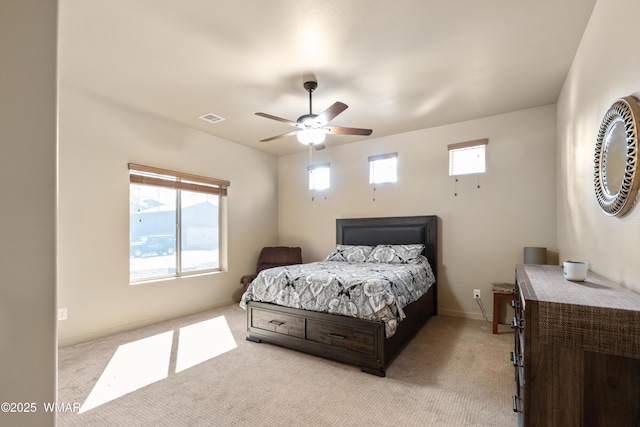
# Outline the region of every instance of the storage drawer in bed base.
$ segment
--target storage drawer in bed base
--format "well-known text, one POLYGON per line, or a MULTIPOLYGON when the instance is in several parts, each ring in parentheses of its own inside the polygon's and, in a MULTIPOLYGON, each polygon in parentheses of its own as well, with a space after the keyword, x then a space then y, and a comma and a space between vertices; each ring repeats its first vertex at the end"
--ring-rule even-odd
POLYGON ((305 323, 303 317, 266 310, 257 309, 252 311, 252 315, 250 323, 252 329, 261 330, 267 332, 273 332, 282 335, 286 335, 303 339, 305 331, 305 323))
POLYGON ((431 316, 437 313, 436 285, 433 285, 421 298, 405 307, 406 319, 399 323, 396 333, 391 338, 385 338, 384 323, 341 316, 289 308, 266 303, 252 301, 247 304, 247 340, 259 342, 263 341, 330 359, 359 366, 365 372, 380 376, 385 376, 385 370, 392 360, 431 316))
POLYGON ((263 341, 338 361, 360 366, 363 371, 384 377, 386 364, 384 348, 384 323, 322 313, 312 312, 276 306, 268 303, 250 302, 247 307, 248 340, 258 342, 263 341))

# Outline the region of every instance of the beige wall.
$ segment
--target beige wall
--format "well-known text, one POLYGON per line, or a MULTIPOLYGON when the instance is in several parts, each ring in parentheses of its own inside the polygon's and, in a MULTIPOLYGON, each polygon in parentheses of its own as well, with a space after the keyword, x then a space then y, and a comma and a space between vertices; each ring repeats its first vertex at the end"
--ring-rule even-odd
POLYGON ((170 121, 129 108, 66 86, 60 86, 60 178, 58 238, 58 307, 68 307, 68 320, 58 322, 59 345, 63 346, 118 331, 230 303, 239 289, 239 276, 255 270, 255 264, 260 247, 277 243, 277 159, 273 156, 199 132, 170 121), (226 200, 228 241, 228 258, 226 272, 131 286, 129 282, 129 181, 127 165, 132 162, 229 180, 231 184, 226 200))
POLYGON ((441 219, 441 264, 439 268, 439 309, 442 314, 481 318, 480 309, 473 299, 473 288, 481 289, 484 306, 491 317, 492 302, 491 281, 513 281, 514 264, 522 262, 523 246, 542 246, 556 252, 555 202, 555 153, 556 111, 553 105, 465 122, 333 147, 329 138, 326 150, 313 152, 313 162, 331 162, 331 190, 316 192, 314 202, 307 186, 306 169, 309 154, 302 153, 279 158, 279 232, 281 244, 302 246, 304 261, 316 261, 327 255, 335 244, 335 218, 354 217, 401 216, 435 214, 441 219), (462 176, 457 186, 458 196, 454 196, 454 179, 448 176, 448 157, 447 144, 489 137, 487 152, 487 173, 481 176, 478 190, 476 176, 462 176), (378 186, 374 202, 372 186, 368 184, 368 156, 398 151, 399 183, 378 186))
POLYGON ((0 116, 0 198, 2 205, 0 212, 0 268, 2 275, 0 286, 0 402, 36 403, 36 413, 0 413, 0 426, 47 426, 55 424, 54 414, 45 412, 42 404, 54 402, 56 397, 55 257, 56 219, 56 157, 57 135, 56 131, 57 63, 57 1, 22 0, 0 2, 0 116))
POLYGON ((557 105, 558 113, 558 243, 561 259, 583 260, 588 262, 589 268, 636 291, 640 291, 640 207, 636 206, 625 218, 607 217, 599 208, 593 188, 593 159, 597 132, 603 116, 615 99, 629 95, 640 96, 640 56, 638 52, 638 25, 637 18, 640 14, 640 2, 633 0, 599 0, 595 7, 557 105))

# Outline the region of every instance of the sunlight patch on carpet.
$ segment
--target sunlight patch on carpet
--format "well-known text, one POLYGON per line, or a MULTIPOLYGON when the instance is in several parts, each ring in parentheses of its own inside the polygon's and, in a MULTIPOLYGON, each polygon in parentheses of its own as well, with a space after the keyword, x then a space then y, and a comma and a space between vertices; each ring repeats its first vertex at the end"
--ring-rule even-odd
POLYGON ((189 368, 238 347, 224 316, 215 318, 180 328, 179 343, 177 355, 176 372, 180 372, 189 368))
POLYGON ((169 331, 125 344, 119 346, 79 411, 83 413, 96 407, 168 377, 172 359, 175 361, 175 372, 178 373, 236 348, 237 345, 224 315, 182 327, 179 331, 177 354, 172 354, 174 331, 169 331))
POLYGON ((79 413, 84 412, 143 387, 163 379, 168 376, 173 336, 173 330, 164 333, 135 341, 119 346, 111 360, 82 406, 79 413))

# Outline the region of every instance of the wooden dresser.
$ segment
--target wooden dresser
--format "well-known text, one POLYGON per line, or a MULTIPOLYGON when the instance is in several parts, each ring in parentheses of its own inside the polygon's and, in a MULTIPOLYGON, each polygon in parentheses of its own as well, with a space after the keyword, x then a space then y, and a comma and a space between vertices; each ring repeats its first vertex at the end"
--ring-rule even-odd
POLYGON ((640 296, 591 272, 583 283, 564 280, 562 267, 545 265, 517 265, 516 270, 516 297, 513 303, 516 314, 511 325, 515 330, 514 350, 511 355, 515 370, 516 393, 513 397, 514 411, 518 411, 519 426, 640 426, 640 296))

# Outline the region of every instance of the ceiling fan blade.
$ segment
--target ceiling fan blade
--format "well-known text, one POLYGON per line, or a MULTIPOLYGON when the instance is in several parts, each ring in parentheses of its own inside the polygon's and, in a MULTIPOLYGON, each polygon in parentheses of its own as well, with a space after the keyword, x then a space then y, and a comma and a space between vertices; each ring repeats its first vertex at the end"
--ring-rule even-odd
POLYGON ((260 140, 260 142, 266 142, 277 139, 289 136, 292 136, 298 133, 298 131, 292 131, 287 133, 279 135, 264 139, 260 140))
POLYGON ((317 122, 324 126, 328 123, 338 115, 348 108, 348 106, 341 102, 335 102, 335 103, 316 117, 317 122))
POLYGON ((270 119, 278 121, 294 126, 298 126, 297 122, 282 118, 265 113, 259 112, 256 113, 256 115, 270 119))
POLYGON ((353 128, 346 127, 324 127, 328 134, 354 135, 371 135, 373 130, 369 129, 353 128))

